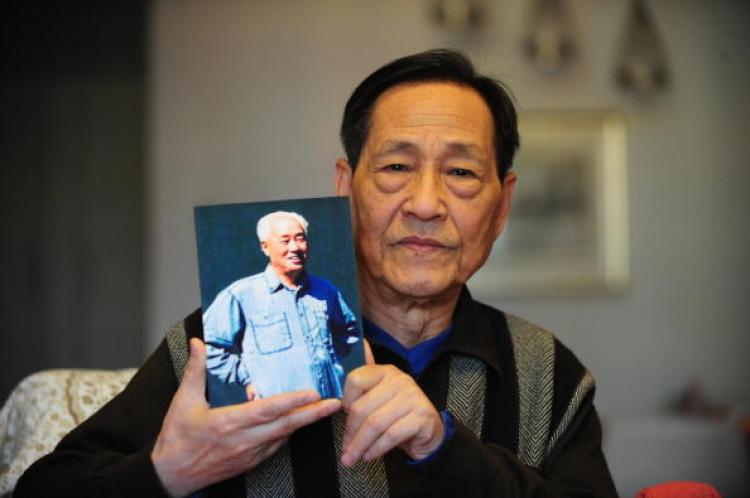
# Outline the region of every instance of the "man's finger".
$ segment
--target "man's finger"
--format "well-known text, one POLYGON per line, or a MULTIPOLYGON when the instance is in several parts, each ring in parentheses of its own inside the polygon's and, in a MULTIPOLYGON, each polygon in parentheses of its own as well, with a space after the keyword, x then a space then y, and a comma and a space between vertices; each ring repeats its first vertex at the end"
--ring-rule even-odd
POLYGON ((269 424, 270 429, 278 434, 287 436, 298 429, 313 423, 334 413, 341 408, 341 402, 337 399, 324 399, 294 410, 283 417, 269 424))
POLYGON ((283 444, 287 443, 287 439, 279 439, 279 440, 266 446, 266 447, 262 453, 261 461, 268 458, 279 450, 283 444))
MULTIPOLYGON (((347 424, 347 430, 348 435, 346 438, 348 442, 344 448, 344 453, 341 460, 344 465, 349 466, 353 465, 362 458, 376 440, 390 428, 397 421, 408 414, 409 408, 402 403, 395 400, 391 400, 368 415, 358 427, 351 427, 347 424)), ((403 441, 398 441, 398 445, 403 441)))
POLYGON ((384 388, 383 384, 379 384, 363 394, 346 408, 347 413, 346 428, 342 442, 345 448, 367 417, 381 406, 385 404, 398 394, 394 389, 384 388))
POLYGON ((373 355, 371 347, 367 339, 364 339, 365 364, 370 365, 374 365, 375 363, 374 355, 373 355))
POLYGON ((246 385, 246 391, 247 401, 252 401, 254 400, 256 395, 254 386, 251 382, 251 384, 246 385))
POLYGON ((362 457, 365 461, 369 461, 375 458, 381 457, 389 451, 415 436, 420 430, 417 417, 408 415, 398 420, 393 424, 376 439, 364 453, 362 457))
POLYGON ((276 441, 285 440, 295 431, 300 428, 315 422, 338 411, 341 405, 339 399, 325 399, 304 406, 291 411, 269 422, 258 424, 247 429, 247 433, 248 437, 252 437, 254 441, 266 444, 271 444, 276 441))
POLYGON ((347 411, 353 402, 357 400, 364 393, 379 383, 387 374, 390 368, 396 368, 391 366, 379 365, 365 365, 354 370, 349 373, 346 378, 342 400, 343 406, 347 411))
POLYGON ((293 410, 318 401, 320 397, 316 391, 309 390, 284 393, 266 398, 256 399, 250 402, 215 409, 215 414, 225 417, 224 422, 240 428, 251 428, 256 425, 271 422, 285 415, 293 410))
POLYGON ((192 338, 189 343, 190 353, 188 361, 178 390, 192 398, 198 397, 205 401, 206 367, 206 355, 205 346, 201 340, 196 338, 192 338))

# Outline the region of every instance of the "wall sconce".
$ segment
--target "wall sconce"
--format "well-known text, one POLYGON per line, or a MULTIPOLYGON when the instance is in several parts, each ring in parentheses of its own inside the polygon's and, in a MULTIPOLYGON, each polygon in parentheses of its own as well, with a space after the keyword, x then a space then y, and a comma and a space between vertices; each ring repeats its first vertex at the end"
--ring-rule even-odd
POLYGON ((622 36, 616 60, 615 73, 615 79, 621 88, 643 96, 649 95, 666 87, 669 82, 669 73, 666 53, 655 23, 652 16, 643 0, 633 0, 622 36))
POLYGON ((481 25, 486 10, 485 6, 486 0, 433 0, 431 8, 431 14, 435 22, 440 26, 453 31, 468 31, 481 25))
POLYGON ((523 43, 524 51, 537 67, 546 72, 558 72, 565 68, 574 60, 577 50, 575 31, 565 0, 536 0, 531 9, 527 34, 523 43))

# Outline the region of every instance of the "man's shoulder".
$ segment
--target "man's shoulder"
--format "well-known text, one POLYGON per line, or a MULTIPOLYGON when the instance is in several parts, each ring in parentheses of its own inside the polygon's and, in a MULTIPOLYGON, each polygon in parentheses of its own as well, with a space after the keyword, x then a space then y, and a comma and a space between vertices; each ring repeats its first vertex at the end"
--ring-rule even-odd
MULTIPOLYGON (((578 378, 584 375, 587 371, 585 367, 575 354, 552 332, 547 328, 522 317, 480 302, 474 301, 477 311, 488 317, 492 323, 498 324, 503 323, 512 343, 517 369, 522 361, 549 362, 554 366, 556 374, 578 378)), ((504 332, 498 329, 498 333, 504 332)))
POLYGON ((225 292, 236 295, 244 292, 253 291, 263 288, 267 284, 263 271, 237 280, 228 285, 222 292, 225 292))
POLYGON ((519 345, 523 344, 527 347, 537 347, 543 344, 547 344, 549 348, 553 348, 554 354, 555 367, 558 375, 568 374, 574 377, 580 377, 586 374, 586 368, 570 348, 565 345, 559 338, 547 329, 541 326, 523 318, 506 312, 505 315, 510 333, 514 343, 519 345))
POLYGON ((587 412, 593 405, 595 382, 592 375, 569 348, 547 329, 526 319, 477 302, 476 312, 492 317, 491 322, 497 324, 500 318, 506 325, 499 333, 505 333, 507 339, 500 342, 511 349, 512 370, 516 385, 519 407, 519 433, 534 434, 541 426, 547 429, 545 435, 532 441, 527 441, 523 448, 519 448, 525 459, 534 463, 534 459, 546 454, 559 442, 580 410, 587 412), (546 450, 535 443, 546 445, 546 450))
POLYGON ((553 333, 547 329, 537 324, 522 317, 506 312, 502 312, 508 325, 509 332, 514 340, 559 342, 553 333))
POLYGON ((316 289, 322 289, 333 292, 338 292, 338 289, 332 282, 325 278, 320 276, 307 273, 307 278, 311 288, 316 289))
POLYGON ((547 338, 554 338, 554 334, 545 328, 522 317, 476 300, 472 300, 476 311, 486 316, 493 322, 503 321, 507 324, 508 330, 512 334, 518 336, 523 336, 538 335, 547 338))

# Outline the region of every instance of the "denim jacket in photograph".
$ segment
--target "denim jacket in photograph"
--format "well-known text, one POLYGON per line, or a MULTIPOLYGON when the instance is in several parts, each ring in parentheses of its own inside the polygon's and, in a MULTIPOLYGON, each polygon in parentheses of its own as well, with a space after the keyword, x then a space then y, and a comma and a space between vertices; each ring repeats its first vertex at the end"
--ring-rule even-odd
POLYGON ((246 385, 252 383, 257 396, 264 397, 300 389, 315 389, 324 397, 342 397, 344 372, 339 360, 360 337, 355 316, 336 287, 324 278, 302 273, 295 289, 285 287, 269 264, 264 272, 238 280, 220 292, 203 315, 204 339, 206 344, 208 373, 224 384, 246 385))

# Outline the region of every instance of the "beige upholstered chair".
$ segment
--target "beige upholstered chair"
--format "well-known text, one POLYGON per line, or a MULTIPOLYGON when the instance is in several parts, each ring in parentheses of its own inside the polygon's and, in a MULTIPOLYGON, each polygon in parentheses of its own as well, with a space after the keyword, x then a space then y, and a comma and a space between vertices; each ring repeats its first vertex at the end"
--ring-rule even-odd
POLYGON ((136 369, 112 370, 65 370, 42 371, 31 375, 18 384, 0 411, 0 497, 10 493, 24 470, 40 457, 50 452, 64 435, 91 415, 123 389, 135 373, 136 369))

